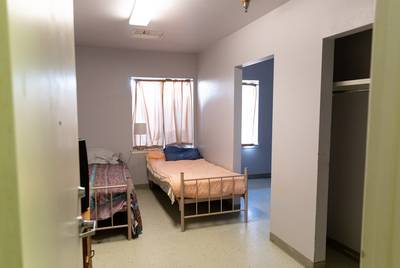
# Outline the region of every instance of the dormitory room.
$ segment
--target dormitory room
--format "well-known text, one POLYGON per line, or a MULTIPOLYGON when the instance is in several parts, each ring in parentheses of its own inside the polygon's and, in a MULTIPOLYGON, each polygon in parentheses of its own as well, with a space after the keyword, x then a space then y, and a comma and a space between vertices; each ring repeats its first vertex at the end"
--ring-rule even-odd
POLYGON ((0 0, 0 268, 274 268, 309 267, 345 268, 400 268, 400 0, 27 0, 0 0))

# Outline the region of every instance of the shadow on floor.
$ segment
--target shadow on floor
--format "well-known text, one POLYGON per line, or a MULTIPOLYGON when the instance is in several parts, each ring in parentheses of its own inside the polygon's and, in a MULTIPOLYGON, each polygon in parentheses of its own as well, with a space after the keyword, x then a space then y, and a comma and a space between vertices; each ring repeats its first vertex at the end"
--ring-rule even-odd
MULTIPOLYGON (((219 215, 199 218, 187 219, 186 222, 186 229, 188 230, 192 228, 206 228, 212 226, 224 225, 229 224, 234 224, 244 220, 244 213, 240 212, 222 215, 219 215)), ((162 208, 167 215, 172 219, 175 226, 180 226, 180 214, 178 201, 173 203, 175 204, 171 204, 171 200, 169 198, 162 189, 156 186, 152 189, 151 189, 158 203, 162 208)), ((196 213, 196 208, 195 204, 186 204, 185 207, 185 215, 192 215, 196 213)), ((210 206, 211 212, 215 212, 220 211, 220 201, 212 201, 210 206)), ((198 209, 198 213, 204 213, 208 212, 208 202, 199 203, 198 209)), ((232 200, 223 200, 223 210, 228 210, 232 208, 232 200)), ((235 209, 238 209, 240 207, 239 202, 243 205, 243 201, 236 199, 235 202, 235 209)))

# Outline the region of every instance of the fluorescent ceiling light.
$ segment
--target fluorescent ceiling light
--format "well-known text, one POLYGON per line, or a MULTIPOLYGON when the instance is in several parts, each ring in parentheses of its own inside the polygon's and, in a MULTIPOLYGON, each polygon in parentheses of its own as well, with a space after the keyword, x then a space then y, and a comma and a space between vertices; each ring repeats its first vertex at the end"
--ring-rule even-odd
POLYGON ((129 22, 130 25, 141 26, 148 26, 152 18, 154 9, 156 7, 152 6, 152 1, 148 0, 136 0, 130 17, 129 22))

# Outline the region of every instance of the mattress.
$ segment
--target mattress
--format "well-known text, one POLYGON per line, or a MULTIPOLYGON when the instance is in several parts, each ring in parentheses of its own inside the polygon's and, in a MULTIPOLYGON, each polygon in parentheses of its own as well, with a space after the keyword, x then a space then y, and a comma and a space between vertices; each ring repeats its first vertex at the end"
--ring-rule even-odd
POLYGON ((90 210, 93 211, 90 215, 92 220, 103 220, 108 219, 116 213, 129 208, 132 210, 132 230, 134 237, 140 234, 142 230, 142 221, 134 186, 131 193, 131 202, 130 206, 127 206, 127 191, 128 183, 127 179, 131 178, 130 173, 125 163, 121 162, 117 164, 89 164, 90 190, 90 210), (123 187, 99 189, 95 190, 92 187, 109 187, 112 186, 121 186, 123 187), (97 210, 95 207, 97 202, 97 210))
MULTIPOLYGON (((122 209, 126 204, 126 198, 127 184, 126 177, 129 173, 129 172, 125 164, 91 164, 89 167, 90 184, 91 193, 90 206, 92 211, 95 211, 95 201, 98 205, 97 210, 97 219, 101 220, 109 218, 114 214, 122 209), (115 186, 122 185, 125 187, 106 189, 101 189, 94 191, 93 187, 115 186), (111 192, 113 196, 112 201, 112 207, 110 197, 111 192)), ((92 213, 93 217, 96 218, 95 213, 92 213)))
POLYGON ((180 198, 181 193, 180 189, 181 183, 180 175, 183 171, 185 181, 184 194, 184 198, 195 199, 196 195, 198 199, 208 199, 210 194, 210 198, 218 198, 222 195, 224 197, 232 196, 233 192, 236 195, 243 195, 246 190, 246 183, 243 175, 233 172, 209 162, 204 159, 192 160, 166 161, 162 159, 147 159, 147 168, 153 174, 149 179, 160 186, 168 195, 173 203, 176 198, 180 198), (191 180, 201 178, 213 178, 209 180, 199 180, 196 186, 196 181, 191 180))

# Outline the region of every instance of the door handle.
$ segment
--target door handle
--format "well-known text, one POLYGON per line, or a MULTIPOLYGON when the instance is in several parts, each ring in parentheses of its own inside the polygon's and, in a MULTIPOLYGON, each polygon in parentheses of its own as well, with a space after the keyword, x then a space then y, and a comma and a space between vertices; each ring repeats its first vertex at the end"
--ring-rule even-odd
POLYGON ((80 236, 82 238, 89 237, 95 235, 97 227, 97 221, 95 220, 84 220, 80 215, 78 218, 79 222, 80 236), (90 230, 85 232, 84 231, 88 229, 90 230))

